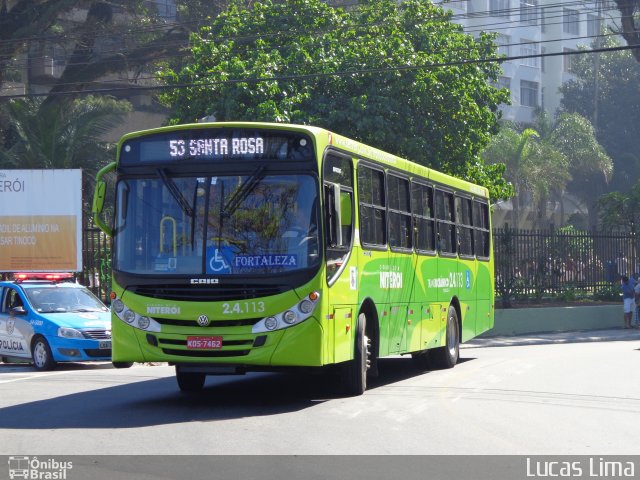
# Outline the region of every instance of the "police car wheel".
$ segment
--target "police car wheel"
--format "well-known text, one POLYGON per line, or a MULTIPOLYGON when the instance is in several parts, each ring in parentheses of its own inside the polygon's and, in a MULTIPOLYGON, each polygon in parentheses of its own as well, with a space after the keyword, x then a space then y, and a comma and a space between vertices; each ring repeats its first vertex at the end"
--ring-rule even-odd
POLYGON ((52 370, 57 365, 53 358, 48 342, 42 337, 37 337, 32 344, 32 358, 35 369, 39 371, 45 371, 52 370))

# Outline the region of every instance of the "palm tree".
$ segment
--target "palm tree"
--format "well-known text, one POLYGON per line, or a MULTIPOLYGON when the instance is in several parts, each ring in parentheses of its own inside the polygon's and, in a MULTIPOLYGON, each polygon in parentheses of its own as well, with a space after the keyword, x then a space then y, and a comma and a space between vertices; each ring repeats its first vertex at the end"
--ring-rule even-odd
POLYGON ((568 190, 582 200, 587 207, 589 216, 589 225, 593 226, 597 225, 597 198, 605 192, 605 187, 612 177, 613 171, 613 161, 606 153, 601 145, 597 141, 594 128, 587 119, 576 113, 559 115, 554 127, 547 140, 554 148, 563 153, 569 159, 570 165, 569 169, 572 179, 568 186, 568 190))
POLYGON ((105 97, 88 97, 72 101, 62 108, 45 105, 41 98, 12 101, 5 105, 11 128, 12 140, 11 148, 0 150, 0 168, 49 169, 82 168, 84 173, 83 188, 87 194, 93 183, 93 178, 98 170, 112 159, 112 149, 109 143, 103 140, 106 134, 119 124, 131 107, 128 102, 105 97))
POLYGON ((537 223, 542 224, 546 217, 546 202, 551 192, 563 187, 570 178, 567 169, 567 163, 564 156, 545 143, 540 141, 540 134, 534 128, 527 128, 519 134, 514 125, 505 125, 494 138, 482 155, 486 163, 496 163, 501 162, 506 165, 505 177, 513 183, 516 194, 513 200, 513 222, 516 229, 521 225, 520 211, 523 204, 527 199, 527 193, 538 208, 537 223))

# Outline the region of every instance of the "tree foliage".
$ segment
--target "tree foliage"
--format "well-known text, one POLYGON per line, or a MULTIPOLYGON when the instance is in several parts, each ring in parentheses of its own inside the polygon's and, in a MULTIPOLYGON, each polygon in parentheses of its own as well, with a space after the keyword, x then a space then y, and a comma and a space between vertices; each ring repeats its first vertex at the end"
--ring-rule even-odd
MULTIPOLYGON (((613 0, 621 14, 620 19, 620 33, 626 41, 628 45, 640 46, 640 0, 613 0)), ((631 51, 636 61, 640 63, 640 49, 636 47, 631 51)))
POLYGON ((595 201, 598 196, 593 194, 603 188, 611 177, 613 166, 612 161, 598 142, 593 128, 587 119, 577 114, 562 114, 553 122, 545 112, 540 111, 534 126, 521 129, 514 125, 505 125, 483 153, 483 157, 490 163, 502 161, 506 164, 506 178, 513 183, 517 195, 513 202, 515 222, 518 226, 520 207, 527 203, 528 197, 537 205, 538 219, 541 227, 545 220, 546 204, 549 199, 555 198, 561 202, 566 190, 572 192, 585 203, 593 217, 591 224, 595 225, 596 208, 595 201))
POLYGON ((640 224, 640 182, 636 182, 629 193, 611 192, 603 195, 597 200, 601 224, 605 229, 618 230, 624 230, 638 234, 638 227, 640 224))
POLYGON ((450 13, 423 0, 374 0, 347 10, 332 7, 319 0, 292 0, 285 2, 265 0, 245 9, 243 2, 232 2, 229 8, 191 38, 191 55, 180 69, 162 68, 160 77, 177 88, 164 94, 163 100, 174 109, 171 123, 189 122, 213 114, 217 120, 255 120, 298 123, 321 126, 426 165, 482 182, 498 198, 510 195, 509 186, 500 175, 500 167, 485 167, 478 154, 497 130, 498 104, 509 102, 507 93, 490 85, 487 81, 495 81, 500 71, 496 63, 476 63, 472 61, 496 55, 493 37, 483 34, 476 39, 463 33, 461 27, 450 21, 450 13))
POLYGON ((504 162, 506 166, 505 176, 514 186, 516 195, 512 202, 515 227, 519 227, 521 209, 531 201, 536 207, 538 214, 538 221, 541 225, 545 219, 546 203, 550 195, 563 190, 570 177, 567 157, 556 149, 533 128, 526 128, 520 132, 514 125, 505 125, 482 154, 488 163, 504 162))
MULTIPOLYGON (((640 121, 640 111, 637 107, 637 101, 640 96, 640 65, 634 60, 628 51, 600 53, 598 57, 594 55, 577 56, 572 66, 576 79, 566 83, 560 89, 562 94, 561 111, 568 113, 577 113, 589 120, 593 126, 598 142, 613 162, 613 171, 609 189, 629 191, 640 172, 640 137, 637 132, 640 121)), ((599 191, 591 189, 599 184, 594 178, 589 185, 584 185, 582 189, 585 193, 590 191, 592 196, 599 191)), ((615 41, 609 39, 604 46, 616 46, 615 41)), ((576 146, 580 146, 579 140, 576 146)))
POLYGON ((64 110, 51 105, 43 105, 45 99, 39 98, 23 100, 13 100, 6 106, 11 120, 13 139, 11 148, 0 151, 0 168, 47 169, 82 168, 84 173, 83 178, 85 192, 89 193, 96 171, 114 158, 112 145, 99 139, 119 124, 131 107, 127 101, 118 101, 110 98, 89 96, 82 99, 76 99, 64 110))

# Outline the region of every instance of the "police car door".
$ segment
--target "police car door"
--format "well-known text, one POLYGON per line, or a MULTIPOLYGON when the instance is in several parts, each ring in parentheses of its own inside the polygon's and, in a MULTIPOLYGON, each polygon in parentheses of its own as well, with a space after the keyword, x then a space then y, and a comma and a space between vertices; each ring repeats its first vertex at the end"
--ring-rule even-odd
POLYGON ((33 330, 30 324, 26 320, 26 315, 17 315, 10 310, 18 301, 21 305, 25 305, 17 290, 10 287, 0 287, 0 354, 4 357, 15 357, 30 358, 31 354, 28 342, 32 335, 33 330))

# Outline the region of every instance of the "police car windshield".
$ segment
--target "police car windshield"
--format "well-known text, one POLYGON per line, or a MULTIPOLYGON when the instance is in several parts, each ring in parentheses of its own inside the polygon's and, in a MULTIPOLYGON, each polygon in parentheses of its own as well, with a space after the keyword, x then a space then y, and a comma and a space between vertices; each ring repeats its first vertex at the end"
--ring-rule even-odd
POLYGON ((86 288, 70 287, 66 287, 58 285, 43 285, 36 288, 31 288, 25 289, 28 299, 35 310, 40 313, 90 312, 108 311, 108 308, 86 288))

